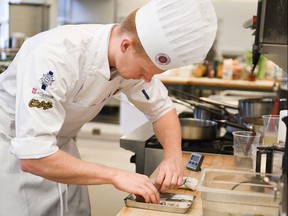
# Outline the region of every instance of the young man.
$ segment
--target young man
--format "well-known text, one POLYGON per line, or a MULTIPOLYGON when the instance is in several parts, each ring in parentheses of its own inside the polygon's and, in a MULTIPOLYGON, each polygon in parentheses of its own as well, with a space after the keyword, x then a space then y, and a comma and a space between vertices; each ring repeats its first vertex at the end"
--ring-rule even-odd
POLYGON ((117 189, 142 196, 146 202, 159 203, 159 192, 178 187, 182 182, 183 173, 182 166, 181 135, 179 121, 173 105, 163 84, 153 76, 169 69, 200 62, 204 59, 214 40, 216 31, 216 20, 214 11, 210 2, 205 0, 153 0, 142 8, 132 13, 119 25, 84 25, 59 27, 37 35, 26 41, 7 70, 0 75, 0 171, 0 212, 9 216, 28 215, 91 215, 86 185, 111 184, 117 189), (73 138, 84 124, 95 117, 108 99, 119 92, 123 92, 133 104, 146 114, 153 123, 154 131, 164 150, 164 155, 155 183, 151 182, 147 176, 81 160, 73 138))

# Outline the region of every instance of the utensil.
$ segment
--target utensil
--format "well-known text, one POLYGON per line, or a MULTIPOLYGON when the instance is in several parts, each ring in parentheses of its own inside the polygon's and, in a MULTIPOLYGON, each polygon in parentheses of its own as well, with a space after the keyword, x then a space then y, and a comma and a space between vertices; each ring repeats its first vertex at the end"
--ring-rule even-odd
POLYGON ((220 124, 220 125, 227 126, 235 127, 236 128, 247 131, 253 131, 253 125, 251 124, 241 123, 243 124, 230 122, 226 120, 213 120, 216 122, 220 124))
MULTIPOLYGON (((279 97, 276 97, 275 100, 272 112, 272 116, 277 116, 275 115, 279 114, 279 97)), ((271 118, 270 117, 269 131, 274 130, 275 126, 275 124, 276 124, 279 122, 275 120, 277 119, 271 118)))

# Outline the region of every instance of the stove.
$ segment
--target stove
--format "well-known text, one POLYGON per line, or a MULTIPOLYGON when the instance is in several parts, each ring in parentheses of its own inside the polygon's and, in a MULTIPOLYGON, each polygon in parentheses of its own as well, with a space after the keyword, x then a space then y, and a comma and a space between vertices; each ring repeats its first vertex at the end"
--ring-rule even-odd
MULTIPOLYGON (((233 155, 233 136, 227 133, 223 136, 217 138, 213 140, 204 140, 200 141, 188 140, 183 139, 181 145, 182 143, 182 151, 187 152, 196 152, 211 153, 216 154, 233 155)), ((145 147, 148 148, 157 148, 162 149, 162 147, 155 135, 146 141, 146 143, 145 147)))
MULTIPOLYGON (((151 123, 147 122, 135 130, 124 136, 120 138, 120 146, 125 149, 136 153, 130 158, 130 162, 136 164, 136 172, 150 176, 152 173, 158 166, 162 160, 163 150, 161 145, 154 134, 151 123)), ((207 153, 216 154, 233 155, 233 138, 232 134, 226 133, 225 134, 213 140, 191 141, 193 140, 182 140, 182 152, 192 152, 207 153)))

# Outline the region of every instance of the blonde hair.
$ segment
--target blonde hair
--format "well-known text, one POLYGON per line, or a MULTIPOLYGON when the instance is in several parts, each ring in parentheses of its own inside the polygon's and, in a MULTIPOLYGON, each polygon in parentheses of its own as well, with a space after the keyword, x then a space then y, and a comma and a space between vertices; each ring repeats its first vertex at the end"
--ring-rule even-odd
POLYGON ((138 10, 138 9, 129 14, 120 24, 119 27, 119 34, 121 35, 125 33, 130 35, 133 39, 133 45, 135 49, 136 54, 144 58, 149 59, 149 58, 142 45, 137 33, 135 21, 136 14, 138 10))

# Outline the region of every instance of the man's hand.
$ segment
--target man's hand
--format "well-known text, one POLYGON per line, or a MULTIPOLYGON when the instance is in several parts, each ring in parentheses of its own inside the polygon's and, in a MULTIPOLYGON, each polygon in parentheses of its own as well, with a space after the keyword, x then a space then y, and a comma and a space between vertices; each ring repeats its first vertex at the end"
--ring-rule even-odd
POLYGON ((159 191, 163 192, 170 189, 177 189, 182 184, 183 178, 183 170, 182 159, 182 155, 180 156, 170 157, 162 161, 159 167, 156 179, 155 180, 155 185, 158 190, 159 191))
POLYGON ((130 193, 140 196, 144 198, 145 202, 150 203, 158 204, 160 203, 160 199, 159 192, 151 181, 147 176, 136 173, 129 172, 118 170, 116 172, 115 178, 113 182, 114 187, 119 190, 130 193))

